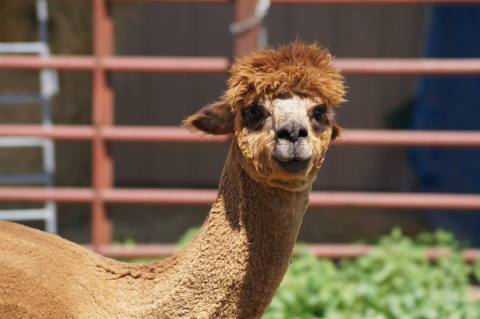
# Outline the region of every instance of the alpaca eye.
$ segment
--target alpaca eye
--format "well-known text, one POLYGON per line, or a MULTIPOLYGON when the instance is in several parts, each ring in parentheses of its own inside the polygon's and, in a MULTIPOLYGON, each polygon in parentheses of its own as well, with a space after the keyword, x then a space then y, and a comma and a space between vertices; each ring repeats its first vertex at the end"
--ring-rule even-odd
POLYGON ((264 114, 260 105, 255 104, 245 109, 244 114, 248 119, 254 122, 256 122, 262 119, 264 115, 264 114))
POLYGON ((266 114, 267 116, 267 111, 260 105, 255 103, 251 105, 244 109, 243 114, 244 122, 245 126, 253 130, 257 130, 261 128, 265 122, 266 114))
POLYGON ((316 107, 315 107, 312 113, 313 118, 318 122, 324 122, 326 118, 327 109, 325 105, 321 105, 316 107))

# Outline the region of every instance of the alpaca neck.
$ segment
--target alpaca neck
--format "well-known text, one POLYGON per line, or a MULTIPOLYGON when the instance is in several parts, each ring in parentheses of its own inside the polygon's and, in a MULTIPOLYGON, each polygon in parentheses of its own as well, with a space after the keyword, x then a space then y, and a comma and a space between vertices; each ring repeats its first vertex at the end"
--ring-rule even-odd
POLYGON ((258 318, 269 303, 287 268, 308 200, 308 190, 301 192, 290 192, 275 188, 256 182, 247 175, 236 160, 238 150, 232 145, 221 179, 218 197, 212 207, 206 221, 197 236, 181 254, 176 257, 174 270, 169 281, 170 291, 166 291, 164 286, 160 290, 159 300, 164 300, 163 304, 169 306, 177 300, 189 311, 198 314, 198 318, 258 318))

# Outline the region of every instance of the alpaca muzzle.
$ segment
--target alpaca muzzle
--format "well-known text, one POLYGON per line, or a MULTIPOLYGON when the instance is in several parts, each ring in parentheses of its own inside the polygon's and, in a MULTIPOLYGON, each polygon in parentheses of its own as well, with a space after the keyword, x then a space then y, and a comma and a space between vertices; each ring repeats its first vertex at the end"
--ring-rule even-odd
POLYGON ((298 140, 296 142, 292 142, 288 140, 283 139, 279 139, 276 144, 272 156, 276 162, 283 170, 294 173, 304 172, 309 165, 309 164, 313 155, 313 150, 312 148, 306 139, 298 140))

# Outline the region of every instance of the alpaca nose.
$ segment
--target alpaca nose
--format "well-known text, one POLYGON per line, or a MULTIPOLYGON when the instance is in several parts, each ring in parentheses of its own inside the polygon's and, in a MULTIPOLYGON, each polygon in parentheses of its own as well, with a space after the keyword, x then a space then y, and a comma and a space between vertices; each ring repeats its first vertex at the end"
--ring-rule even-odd
POLYGON ((276 138, 279 139, 287 140, 293 143, 297 142, 299 138, 304 138, 308 136, 308 130, 305 126, 301 124, 290 123, 282 126, 278 129, 276 131, 276 138))

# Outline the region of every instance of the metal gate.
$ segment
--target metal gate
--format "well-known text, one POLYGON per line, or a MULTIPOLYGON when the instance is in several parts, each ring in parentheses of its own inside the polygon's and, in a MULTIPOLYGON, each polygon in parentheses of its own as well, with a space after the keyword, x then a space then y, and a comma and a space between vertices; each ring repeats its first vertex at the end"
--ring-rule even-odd
MULTIPOLYGON (((225 57, 142 57, 113 55, 113 22, 108 7, 115 2, 139 3, 144 2, 167 2, 175 4, 204 3, 235 6, 235 18, 237 22, 245 21, 253 15, 257 4, 257 0, 238 0, 234 2, 218 0, 93 0, 94 56, 53 56, 46 58, 19 56, 0 57, 0 69, 28 69, 35 70, 47 68, 63 71, 74 71, 91 72, 93 76, 93 117, 91 126, 57 125, 46 127, 31 125, 0 125, 0 136, 25 136, 70 141, 88 141, 92 142, 93 184, 91 188, 0 188, 0 201, 44 201, 90 203, 92 208, 92 249, 102 254, 114 257, 125 257, 167 255, 174 252, 174 246, 158 244, 121 248, 111 246, 112 225, 107 213, 107 203, 136 203, 170 205, 203 205, 211 203, 216 195, 216 190, 180 189, 120 189, 113 186, 113 161, 108 148, 108 143, 131 142, 188 143, 225 143, 229 137, 199 137, 177 127, 127 127, 115 126, 113 122, 114 102, 112 88, 108 80, 108 74, 114 72, 203 73, 225 72, 231 62, 225 57)), ((310 206, 323 207, 362 207, 379 208, 480 210, 480 195, 347 192, 312 192, 310 206)), ((363 59, 336 59, 335 63, 344 73, 370 75, 480 75, 480 59, 363 59)), ((480 132, 432 131, 352 130, 345 131, 343 145, 381 146, 480 147, 480 132)), ((416 4, 453 3, 457 4, 472 3, 480 4, 480 0, 273 0, 271 4, 384 4, 403 3, 416 4)), ((330 245, 312 245, 308 248, 317 255, 332 258, 354 257, 369 251, 369 246, 330 245)), ((260 24, 247 31, 234 36, 234 51, 236 56, 244 55, 255 48, 258 43, 260 24)), ((472 260, 480 255, 476 250, 465 251, 465 259, 472 260)), ((443 252, 431 250, 429 256, 434 257, 443 252)))

